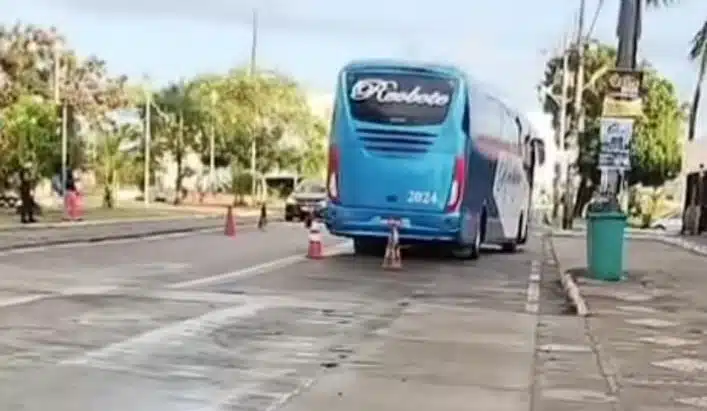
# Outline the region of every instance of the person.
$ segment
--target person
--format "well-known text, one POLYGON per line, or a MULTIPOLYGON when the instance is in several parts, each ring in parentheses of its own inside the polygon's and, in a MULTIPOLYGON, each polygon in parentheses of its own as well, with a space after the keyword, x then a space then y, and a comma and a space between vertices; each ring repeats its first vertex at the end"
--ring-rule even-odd
POLYGON ((30 164, 26 164, 20 169, 19 176, 19 190, 21 202, 20 209, 21 223, 25 224, 30 223, 35 223, 34 212, 35 204, 32 191, 33 191, 34 181, 30 164))
POLYGON ((262 202, 261 205, 260 211, 260 215, 258 221, 258 227, 260 230, 264 230, 267 224, 267 213, 266 202, 262 202))

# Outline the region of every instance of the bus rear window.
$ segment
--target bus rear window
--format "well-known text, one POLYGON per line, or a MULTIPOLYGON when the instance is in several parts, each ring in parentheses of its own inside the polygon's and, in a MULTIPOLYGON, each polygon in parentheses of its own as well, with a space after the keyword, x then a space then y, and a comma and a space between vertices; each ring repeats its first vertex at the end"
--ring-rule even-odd
POLYGON ((451 79, 412 74, 375 73, 367 71, 347 74, 347 88, 349 103, 352 115, 356 120, 387 125, 402 125, 417 126, 441 124, 446 118, 455 88, 455 81, 451 79))

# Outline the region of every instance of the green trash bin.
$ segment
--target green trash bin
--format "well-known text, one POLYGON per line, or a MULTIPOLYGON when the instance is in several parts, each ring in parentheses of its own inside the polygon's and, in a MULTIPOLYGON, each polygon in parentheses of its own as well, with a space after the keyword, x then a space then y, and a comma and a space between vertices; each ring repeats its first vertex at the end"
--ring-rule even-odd
POLYGON ((587 215, 588 220, 587 235, 587 260, 589 273, 595 279, 607 281, 620 281, 623 277, 624 239, 624 233, 626 225, 626 215, 620 212, 594 212, 587 215))

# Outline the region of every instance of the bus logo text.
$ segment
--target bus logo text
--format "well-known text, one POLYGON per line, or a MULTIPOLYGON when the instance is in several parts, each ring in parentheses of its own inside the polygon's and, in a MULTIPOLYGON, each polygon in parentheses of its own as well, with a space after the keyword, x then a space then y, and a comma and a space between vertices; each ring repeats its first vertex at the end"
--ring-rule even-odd
POLYGON ((442 107, 447 105, 450 100, 450 96, 436 91, 429 93, 422 93, 420 86, 415 86, 411 91, 401 91, 397 82, 373 78, 366 78, 357 81, 351 89, 350 98, 355 101, 362 101, 374 98, 380 103, 399 103, 417 105, 435 106, 442 107))

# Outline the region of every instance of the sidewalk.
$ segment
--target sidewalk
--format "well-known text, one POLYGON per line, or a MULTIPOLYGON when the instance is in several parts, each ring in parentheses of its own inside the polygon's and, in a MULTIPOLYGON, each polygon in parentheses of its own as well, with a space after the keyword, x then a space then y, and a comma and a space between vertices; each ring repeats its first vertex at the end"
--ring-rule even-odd
POLYGON ((627 240, 626 257, 627 280, 620 283, 602 283, 583 277, 586 267, 584 238, 553 238, 555 250, 562 268, 575 274, 579 286, 592 314, 585 319, 586 333, 591 341, 601 370, 607 381, 607 394, 615 397, 621 410, 649 410, 654 411, 707 409, 707 268, 707 257, 656 241, 638 240, 627 240))

